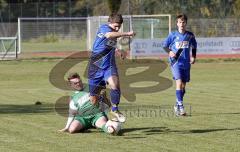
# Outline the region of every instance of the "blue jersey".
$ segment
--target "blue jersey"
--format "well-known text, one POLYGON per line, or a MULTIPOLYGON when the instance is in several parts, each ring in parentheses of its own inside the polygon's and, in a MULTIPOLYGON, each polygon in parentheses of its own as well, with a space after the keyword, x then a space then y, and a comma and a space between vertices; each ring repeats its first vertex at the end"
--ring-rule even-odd
POLYGON ((175 32, 170 33, 167 38, 164 42, 163 47, 167 47, 168 48, 176 54, 176 58, 170 58, 169 56, 169 61, 172 63, 175 59, 177 65, 182 68, 190 68, 190 52, 191 48, 197 48, 197 43, 194 34, 188 31, 185 31, 185 33, 180 33, 177 31, 173 31, 175 32))
POLYGON ((108 24, 104 24, 102 25, 101 25, 96 35, 96 37, 93 45, 91 58, 92 62, 91 63, 102 69, 105 69, 110 67, 111 66, 115 66, 115 51, 117 44, 117 39, 109 39, 105 37, 105 34, 109 32, 112 32, 113 30, 108 24))

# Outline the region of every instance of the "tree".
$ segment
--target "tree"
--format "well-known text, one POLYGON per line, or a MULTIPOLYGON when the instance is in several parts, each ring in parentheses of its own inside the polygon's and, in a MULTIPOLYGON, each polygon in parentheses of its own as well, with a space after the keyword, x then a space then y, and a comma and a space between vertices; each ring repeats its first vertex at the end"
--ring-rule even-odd
POLYGON ((119 11, 121 4, 121 0, 108 0, 108 5, 111 12, 112 13, 117 13, 119 11))
POLYGON ((6 1, 4 0, 0 0, 0 13, 2 9, 3 10, 7 5, 6 1))
POLYGON ((7 2, 6 4, 5 0, 0 0, 0 22, 4 21, 4 8, 8 7, 7 6, 7 2))
POLYGON ((240 0, 236 0, 234 3, 233 9, 234 15, 235 17, 239 17, 240 15, 240 11, 239 13, 240 7, 240 0))

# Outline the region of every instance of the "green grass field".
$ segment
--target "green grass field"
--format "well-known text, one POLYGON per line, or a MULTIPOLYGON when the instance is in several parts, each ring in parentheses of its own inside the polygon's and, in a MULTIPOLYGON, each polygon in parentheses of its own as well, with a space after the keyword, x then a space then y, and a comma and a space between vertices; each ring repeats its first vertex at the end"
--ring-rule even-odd
MULTIPOLYGON (((133 116, 129 115, 127 122, 124 125, 121 136, 113 136, 105 134, 96 129, 92 129, 87 132, 74 134, 60 133, 56 130, 61 129, 65 126, 66 118, 58 114, 55 110, 55 104, 57 99, 63 96, 71 94, 68 90, 62 90, 53 86, 49 81, 49 74, 51 70, 60 60, 25 60, 21 61, 2 61, 0 65, 1 72, 0 77, 0 150, 2 152, 73 152, 84 152, 116 152, 121 151, 128 152, 139 151, 163 152, 167 151, 176 152, 182 151, 189 152, 236 152, 240 151, 240 101, 240 94, 239 90, 240 86, 240 61, 225 62, 219 61, 214 61, 210 63, 199 62, 193 66, 191 76, 192 80, 187 87, 187 93, 185 96, 185 103, 191 105, 192 109, 192 115, 184 118, 171 115, 151 116, 147 115, 133 116), (36 100, 42 102, 42 105, 35 105, 36 100)), ((158 92, 137 94, 135 102, 129 103, 124 97, 121 104, 125 106, 138 107, 141 105, 157 107, 158 106, 173 105, 175 100, 174 91, 174 85, 169 88, 158 92)), ((75 65, 69 71, 77 71, 83 74, 85 67, 85 63, 75 65)), ((171 78, 169 67, 159 75, 167 78, 171 78)), ((139 68, 132 68, 132 72, 138 73, 139 68)), ((142 87, 149 84, 139 83, 138 86, 142 87)))
POLYGON ((81 40, 75 41, 70 41, 64 40, 53 43, 35 42, 23 42, 21 48, 23 53, 32 53, 37 52, 35 53, 44 52, 50 52, 48 51, 55 52, 61 52, 72 51, 76 51, 87 50, 87 44, 85 39, 81 40))

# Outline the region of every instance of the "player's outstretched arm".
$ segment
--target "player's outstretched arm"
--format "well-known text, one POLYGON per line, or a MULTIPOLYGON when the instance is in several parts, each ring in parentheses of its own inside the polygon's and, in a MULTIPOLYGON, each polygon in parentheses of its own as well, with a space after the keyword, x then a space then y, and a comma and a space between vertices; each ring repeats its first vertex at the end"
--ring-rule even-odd
POLYGON ((135 32, 131 31, 129 32, 109 32, 105 34, 106 39, 107 38, 111 38, 109 39, 113 38, 117 38, 127 36, 134 36, 137 34, 135 32))
POLYGON ((57 131, 61 132, 68 132, 68 128, 64 128, 57 131))
POLYGON ((69 115, 66 125, 63 129, 57 130, 60 132, 68 132, 68 130, 71 124, 74 119, 74 116, 73 115, 69 115))
POLYGON ((77 113, 77 108, 74 104, 73 101, 70 101, 69 106, 69 114, 68 119, 66 125, 63 129, 57 130, 60 132, 68 132, 68 130, 71 124, 74 119, 74 118, 77 113))

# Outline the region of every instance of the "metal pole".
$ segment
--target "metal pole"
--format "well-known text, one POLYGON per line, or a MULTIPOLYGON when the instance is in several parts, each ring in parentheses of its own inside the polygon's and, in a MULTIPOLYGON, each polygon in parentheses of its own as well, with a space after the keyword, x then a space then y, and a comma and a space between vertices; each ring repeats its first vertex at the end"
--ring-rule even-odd
POLYGON ((15 57, 17 60, 18 56, 17 43, 18 38, 17 40, 17 38, 14 40, 15 48, 15 57))
POLYGON ((153 19, 151 19, 151 39, 155 38, 154 37, 154 30, 153 23, 153 19))
POLYGON ((21 22, 20 24, 21 18, 18 18, 18 32, 17 36, 18 44, 18 48, 17 53, 19 53, 20 55, 21 51, 21 22))

